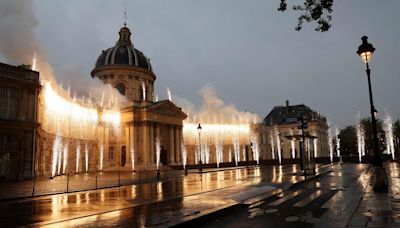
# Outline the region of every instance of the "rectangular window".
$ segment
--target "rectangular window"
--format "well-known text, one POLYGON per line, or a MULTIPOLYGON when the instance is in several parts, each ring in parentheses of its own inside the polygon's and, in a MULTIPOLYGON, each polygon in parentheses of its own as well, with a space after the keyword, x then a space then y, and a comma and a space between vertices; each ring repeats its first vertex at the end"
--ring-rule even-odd
POLYGON ((108 158, 109 156, 109 160, 113 160, 114 158, 114 147, 113 146, 109 146, 109 151, 108 156, 109 154, 108 158))
POLYGON ((17 109, 18 103, 17 99, 18 95, 18 89, 5 87, 0 87, 0 119, 8 119, 12 120, 16 119, 17 115, 17 109))

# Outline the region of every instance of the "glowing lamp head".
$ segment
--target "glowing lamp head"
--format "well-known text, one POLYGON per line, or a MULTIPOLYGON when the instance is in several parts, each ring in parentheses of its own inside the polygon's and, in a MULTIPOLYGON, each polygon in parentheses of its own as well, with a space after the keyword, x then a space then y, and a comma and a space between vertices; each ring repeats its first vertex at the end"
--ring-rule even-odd
POLYGON ((199 134, 201 134, 202 128, 200 124, 199 123, 197 129, 199 134))
POLYGON ((372 58, 372 55, 375 50, 375 49, 372 44, 368 43, 367 39, 369 38, 366 36, 361 37, 362 43, 358 48, 357 53, 361 58, 361 59, 364 63, 368 63, 372 58))

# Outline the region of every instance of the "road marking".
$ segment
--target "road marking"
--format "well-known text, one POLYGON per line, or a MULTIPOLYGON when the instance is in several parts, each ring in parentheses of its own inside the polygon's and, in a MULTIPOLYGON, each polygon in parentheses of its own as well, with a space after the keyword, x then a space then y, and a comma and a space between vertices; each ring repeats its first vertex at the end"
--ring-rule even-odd
POLYGON ((321 190, 317 190, 317 191, 313 193, 310 195, 309 195, 300 201, 293 205, 295 207, 303 207, 312 201, 320 196, 321 196, 322 192, 321 190))
POLYGON ((269 206, 277 206, 286 201, 296 196, 297 196, 305 191, 305 189, 302 189, 298 190, 287 195, 281 198, 270 203, 269 206))

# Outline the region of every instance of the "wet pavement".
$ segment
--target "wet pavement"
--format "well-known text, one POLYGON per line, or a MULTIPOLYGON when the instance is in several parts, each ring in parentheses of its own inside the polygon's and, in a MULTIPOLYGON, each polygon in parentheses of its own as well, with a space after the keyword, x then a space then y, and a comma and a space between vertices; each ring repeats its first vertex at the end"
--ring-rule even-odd
POLYGON ((372 188, 371 181, 374 169, 370 165, 362 164, 337 164, 331 167, 333 171, 309 181, 300 183, 292 188, 265 197, 259 201, 244 205, 243 207, 233 212, 209 220, 200 224, 194 224, 199 227, 321 227, 400 227, 400 165, 395 162, 385 163, 389 184, 389 193, 375 193, 372 188))
MULTIPOLYGON (((13 198, 17 198, 47 195, 52 194, 73 192, 98 189, 128 185, 132 185, 157 181, 157 176, 156 171, 148 171, 138 170, 137 172, 125 171, 78 173, 80 174, 63 175, 57 176, 51 180, 49 177, 40 177, 33 180, 9 181, 4 181, 0 182, 0 200, 13 198)), ((161 179, 181 178, 182 174, 182 170, 164 169, 160 169, 161 179)))
POLYGON ((109 226, 113 227, 120 226, 157 226, 173 225, 176 220, 192 219, 200 215, 239 204, 245 200, 270 191, 288 188, 293 184, 305 180, 297 165, 285 165, 283 166, 261 166, 222 170, 204 170, 206 173, 190 173, 186 176, 181 173, 161 182, 142 183, 134 185, 75 193, 61 194, 0 202, 0 221, 3 227, 9 227, 33 225, 44 225, 69 227, 74 226, 85 226, 89 227, 96 226, 109 226))

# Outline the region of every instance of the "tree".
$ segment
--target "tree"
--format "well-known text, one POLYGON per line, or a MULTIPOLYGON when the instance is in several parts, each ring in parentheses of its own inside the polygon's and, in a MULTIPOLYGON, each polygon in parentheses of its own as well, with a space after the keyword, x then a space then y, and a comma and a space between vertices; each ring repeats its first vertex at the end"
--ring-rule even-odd
MULTIPOLYGON (((340 143, 341 153, 344 155, 350 155, 348 156, 354 155, 352 156, 358 155, 356 130, 354 125, 350 125, 340 131, 340 136, 341 138, 340 143)), ((370 118, 366 118, 361 120, 361 124, 364 129, 365 135, 365 145, 367 153, 367 155, 372 155, 373 147, 373 141, 372 126, 370 118)), ((378 137, 378 139, 380 135, 384 133, 382 129, 382 121, 378 120, 377 119, 377 123, 378 137)), ((400 123, 395 122, 399 125, 399 132, 400 130, 400 123)))
MULTIPOLYGON (((372 154, 373 149, 374 151, 373 138, 373 133, 372 129, 371 118, 366 118, 361 120, 361 123, 365 130, 365 137, 366 151, 370 151, 370 153, 368 154, 372 154)), ((379 141, 380 134, 384 134, 384 133, 382 125, 382 121, 378 119, 376 119, 376 123, 378 136, 377 136, 379 141)))
MULTIPOLYGON (((331 14, 332 12, 333 0, 304 0, 304 3, 301 5, 293 5, 292 8, 295 11, 301 11, 301 14, 298 19, 298 23, 295 28, 296 32, 301 30, 304 22, 310 23, 311 22, 315 22, 319 25, 315 29, 316 31, 323 32, 328 31, 331 27, 331 22, 332 18, 331 14)), ((283 12, 287 10, 287 0, 281 0, 278 10, 283 12)))
POLYGON ((339 136, 340 134, 340 146, 341 154, 344 156, 356 156, 357 154, 357 142, 356 131, 354 126, 347 126, 347 127, 341 130, 339 136))

